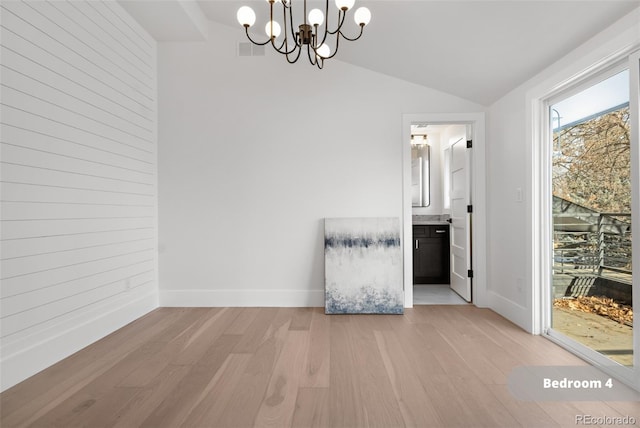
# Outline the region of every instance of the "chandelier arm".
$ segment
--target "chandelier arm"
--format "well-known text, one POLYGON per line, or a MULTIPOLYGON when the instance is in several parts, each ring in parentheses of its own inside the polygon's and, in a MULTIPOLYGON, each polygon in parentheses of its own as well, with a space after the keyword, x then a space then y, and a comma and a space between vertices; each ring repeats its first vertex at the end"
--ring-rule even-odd
MULTIPOLYGON (((301 46, 298 42, 297 32, 296 34, 295 32, 295 28, 293 22, 293 14, 292 3, 285 7, 289 10, 289 14, 290 28, 291 34, 296 45, 297 46, 301 46)), ((284 17, 285 23, 285 27, 286 25, 286 13, 284 17)))
MULTIPOLYGON (((287 48, 283 51, 282 49, 287 43, 287 36, 285 32, 284 42, 278 47, 276 46, 275 41, 276 37, 273 34, 273 25, 271 25, 270 32, 270 41, 272 46, 277 52, 282 54, 287 55, 294 52, 295 48, 289 52, 287 48)), ((273 9, 274 1, 270 1, 270 22, 273 22, 273 9)), ((286 31, 286 25, 285 27, 285 31, 286 31)))
POLYGON ((287 40, 286 36, 285 39, 279 47, 275 45, 275 37, 270 40, 273 48, 277 52, 284 55, 288 55, 296 51, 299 47, 298 45, 293 46, 291 50, 288 50, 288 48, 283 49, 287 40))
POLYGON ((364 26, 364 24, 360 24, 360 32, 357 37, 354 38, 350 38, 346 36, 340 30, 339 35, 341 36, 346 40, 351 41, 355 41, 359 39, 363 34, 364 26))
POLYGON ((346 11, 340 10, 338 12, 338 25, 336 29, 332 31, 328 30, 328 27, 327 29, 327 33, 332 35, 335 34, 339 33, 344 23, 346 16, 346 11))
POLYGON ((315 49, 312 48, 311 45, 308 45, 307 48, 308 57, 311 64, 312 65, 316 65, 318 57, 317 53, 316 53, 315 49), (313 49, 315 60, 316 60, 315 62, 312 58, 311 52, 313 49))
POLYGON ((287 5, 286 7, 285 3, 281 3, 283 6, 283 11, 284 37, 283 44, 281 45, 281 49, 284 45, 285 51, 288 51, 288 29, 286 15, 287 5))
POLYGON ((325 31, 329 30, 328 29, 329 13, 329 0, 326 0, 325 5, 325 31))
POLYGON ((315 52, 324 42, 324 37, 322 43, 318 43, 318 26, 314 26, 314 32, 312 40, 312 48, 314 51, 315 52))
POLYGON ((324 27, 325 27, 323 35, 322 41, 318 43, 317 32, 318 26, 314 26, 316 31, 316 47, 318 47, 325 43, 328 34, 328 22, 329 14, 328 16, 329 6, 329 0, 326 0, 325 19, 325 23, 324 27))
MULTIPOLYGON (((316 25, 314 36, 313 34, 313 39, 312 43, 308 47, 308 51, 309 59, 312 65, 317 65, 321 70, 323 66, 319 63, 324 60, 322 58, 317 52, 317 49, 323 44, 317 42, 317 27, 316 25), (313 52, 313 59, 311 56, 311 49, 313 52)), ((322 43, 324 43, 324 39, 323 41, 322 43)), ((326 33, 325 36, 326 38, 326 33)))
POLYGON ((288 50, 288 44, 285 46, 287 40, 286 36, 285 39, 280 46, 281 47, 276 47, 275 44, 272 44, 275 50, 279 53, 286 55, 288 55, 296 51, 299 47, 300 46, 294 45, 291 50, 288 50), (286 49, 283 50, 283 47, 286 49))
POLYGON ((298 52, 295 58, 296 59, 291 60, 289 57, 289 53, 285 54, 286 60, 287 58, 288 63, 292 64, 298 61, 299 58, 301 54, 302 48, 300 47, 298 47, 296 48, 298 52))
MULTIPOLYGON (((325 25, 325 30, 323 34, 322 41, 318 43, 317 44, 318 47, 325 43, 326 40, 329 33, 325 25)), ((317 41, 317 38, 316 39, 317 41)))
POLYGON ((247 26, 245 26, 245 31, 248 39, 253 43, 257 45, 263 46, 271 42, 271 39, 268 40, 264 42, 258 42, 254 40, 253 39, 250 35, 248 29, 250 28, 247 26))
MULTIPOLYGON (((276 48, 275 44, 272 44, 275 50, 279 53, 286 55, 293 53, 298 47, 296 42, 290 51, 289 49, 288 42, 289 41, 286 14, 287 6, 283 5, 283 11, 284 33, 284 39, 280 46, 276 48)), ((293 35, 295 41, 295 34, 294 36, 293 35)))
POLYGON ((322 59, 330 59, 334 57, 337 53, 339 49, 340 34, 339 36, 339 33, 336 37, 335 49, 334 52, 328 57, 322 59))

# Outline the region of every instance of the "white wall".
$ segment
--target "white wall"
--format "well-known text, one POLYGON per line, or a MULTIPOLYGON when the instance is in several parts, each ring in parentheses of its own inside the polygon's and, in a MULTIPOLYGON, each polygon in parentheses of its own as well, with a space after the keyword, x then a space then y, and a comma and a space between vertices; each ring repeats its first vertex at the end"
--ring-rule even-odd
POLYGON ((157 306, 157 262, 156 43, 114 2, 1 2, 1 47, 1 161, 2 221, 0 290, 1 328, 2 390, 7 388, 106 335, 157 306))
POLYGON ((162 305, 318 305, 324 305, 323 222, 324 217, 391 216, 402 217, 402 113, 482 111, 480 106, 461 99, 333 60, 320 72, 304 61, 291 65, 268 49, 266 57, 236 57, 236 42, 246 40, 243 32, 211 23, 209 42, 159 44, 159 169, 160 285, 162 305))
POLYGON ((526 160, 525 127, 526 121, 524 97, 522 91, 502 99, 493 105, 489 114, 487 155, 488 221, 488 272, 487 291, 491 307, 524 328, 531 329, 528 321, 532 308, 527 302, 524 287, 518 288, 518 281, 524 282, 527 250, 527 231, 526 227, 527 205, 516 200, 516 188, 525 188, 526 172, 526 160))
POLYGON ((534 255, 538 253, 540 238, 534 222, 537 208, 533 194, 541 180, 535 173, 537 143, 532 126, 533 115, 532 101, 535 96, 542 96, 567 81, 578 77, 582 73, 618 51, 640 42, 640 8, 636 10, 599 34, 571 53, 524 84, 510 92, 491 106, 489 113, 487 155, 488 221, 489 244, 488 249, 488 295, 490 307, 529 331, 539 333, 541 280, 533 265, 534 255), (518 188, 523 189, 523 202, 517 202, 518 188))

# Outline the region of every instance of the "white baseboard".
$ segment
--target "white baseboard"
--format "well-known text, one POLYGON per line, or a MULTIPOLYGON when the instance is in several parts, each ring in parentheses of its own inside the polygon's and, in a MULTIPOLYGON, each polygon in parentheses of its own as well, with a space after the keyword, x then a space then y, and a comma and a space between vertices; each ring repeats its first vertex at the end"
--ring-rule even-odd
POLYGON ((5 390, 45 369, 146 314, 159 307, 156 289, 132 301, 126 302, 115 308, 106 310, 102 306, 99 316, 86 315, 76 321, 72 327, 63 328, 56 334, 52 334, 44 339, 34 340, 35 343, 27 344, 26 339, 20 344, 10 344, 3 347, 0 375, 0 392, 5 390))
POLYGON ((235 289, 219 290, 209 290, 196 289, 192 290, 160 290, 160 307, 167 307, 324 307, 325 303, 324 290, 289 290, 285 289, 273 290, 261 290, 251 289, 239 290, 235 289))
POLYGON ((492 291, 488 291, 489 308, 495 312, 501 315, 528 332, 532 333, 532 319, 530 315, 531 311, 525 307, 492 291))

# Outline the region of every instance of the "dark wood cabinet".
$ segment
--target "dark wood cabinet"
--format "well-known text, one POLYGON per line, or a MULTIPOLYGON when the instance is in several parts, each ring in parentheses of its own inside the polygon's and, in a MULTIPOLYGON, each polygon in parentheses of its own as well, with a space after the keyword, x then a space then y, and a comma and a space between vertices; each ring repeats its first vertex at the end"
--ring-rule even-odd
POLYGON ((413 228, 413 268, 414 284, 448 284, 450 281, 450 258, 449 235, 449 225, 415 225, 413 228))

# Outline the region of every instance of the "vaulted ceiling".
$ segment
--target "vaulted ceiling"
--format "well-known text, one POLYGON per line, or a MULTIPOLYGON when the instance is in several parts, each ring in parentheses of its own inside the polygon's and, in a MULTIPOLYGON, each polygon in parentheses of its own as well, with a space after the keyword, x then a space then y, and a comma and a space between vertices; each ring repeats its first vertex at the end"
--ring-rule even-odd
MULTIPOLYGON (((489 105, 634 9, 640 7, 640 0, 569 1, 479 0, 468 1, 398 0, 356 0, 356 6, 365 5, 371 10, 373 17, 362 38, 356 42, 342 43, 337 57, 331 61, 341 61, 455 95, 485 105, 489 105)), ((245 3, 257 12, 257 34, 265 37, 262 31, 267 20, 268 3, 264 0, 208 0, 193 2, 174 0, 120 0, 121 4, 159 41, 192 40, 208 20, 238 29, 238 40, 244 40, 243 30, 236 20, 236 10, 245 3)), ((324 1, 308 0, 315 6, 324 6, 324 1)), ((356 31, 356 24, 349 22, 351 30, 356 31)))

